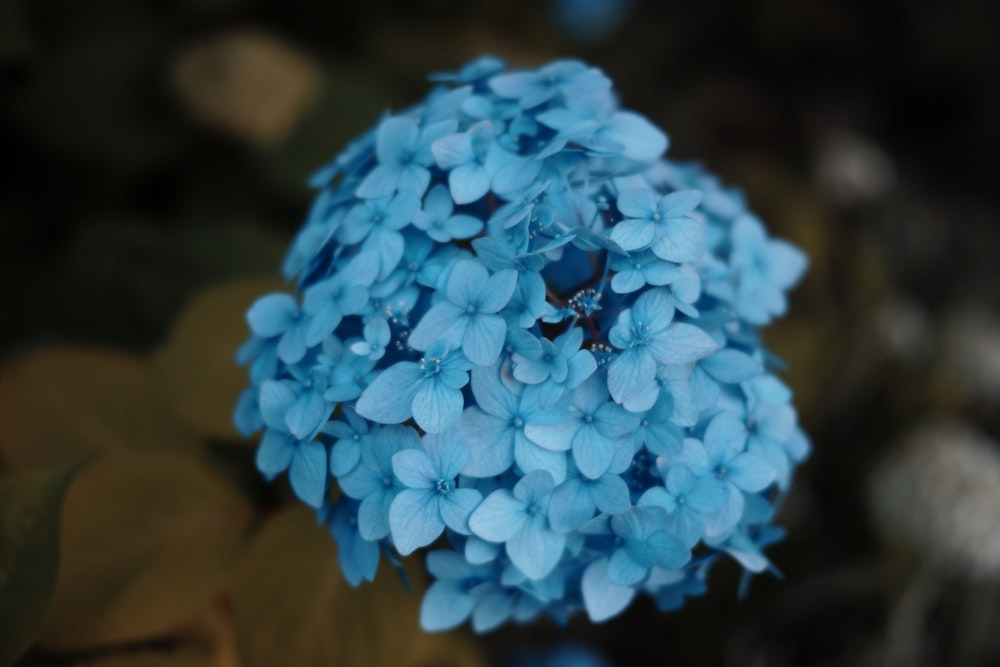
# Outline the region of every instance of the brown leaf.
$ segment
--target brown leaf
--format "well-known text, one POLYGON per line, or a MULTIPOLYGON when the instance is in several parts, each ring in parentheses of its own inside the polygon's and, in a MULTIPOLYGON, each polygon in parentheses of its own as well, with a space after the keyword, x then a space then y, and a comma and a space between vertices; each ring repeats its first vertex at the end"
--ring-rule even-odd
POLYGON ((221 284, 201 292, 187 307, 175 324, 166 343, 155 355, 153 366, 157 387, 170 408, 190 426, 207 435, 225 439, 239 438, 232 422, 232 412, 241 391, 248 384, 246 368, 237 366, 234 356, 238 347, 249 335, 244 313, 255 300, 267 292, 284 289, 278 279, 246 279, 221 284))
POLYGON ((111 456, 93 462, 76 479, 67 495, 61 532, 62 560, 50 616, 41 635, 41 645, 49 650, 68 651, 132 642, 158 636, 196 617, 221 587, 244 539, 250 516, 246 500, 229 483, 206 468, 197 458, 179 453, 149 452, 135 455, 111 456))
POLYGON ((155 394, 148 362, 130 354, 94 348, 54 347, 37 350, 21 357, 0 372, 0 454, 13 471, 69 464, 96 452, 123 452, 131 449, 192 447, 198 443, 194 434, 165 410, 155 394))

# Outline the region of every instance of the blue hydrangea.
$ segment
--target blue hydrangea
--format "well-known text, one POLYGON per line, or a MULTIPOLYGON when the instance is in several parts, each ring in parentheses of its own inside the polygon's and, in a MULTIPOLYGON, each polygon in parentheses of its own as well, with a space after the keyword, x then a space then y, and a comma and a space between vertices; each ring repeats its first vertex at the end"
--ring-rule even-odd
POLYGON ((787 292, 806 270, 806 256, 790 243, 771 237, 737 192, 696 166, 668 161, 666 135, 641 115, 621 109, 604 73, 576 60, 559 60, 533 71, 509 71, 496 58, 483 58, 455 72, 435 75, 438 85, 423 103, 387 116, 310 180, 318 196, 282 267, 293 289, 260 297, 247 312, 250 336, 237 358, 249 367, 250 386, 241 396, 234 418, 242 432, 263 431, 256 464, 268 479, 287 472, 293 492, 330 527, 345 577, 353 586, 375 578, 379 562, 432 546, 426 561, 432 581, 422 604, 421 623, 429 631, 469 623, 478 632, 547 615, 562 623, 581 610, 597 623, 618 615, 640 594, 648 594, 662 610, 678 609, 689 596, 704 594, 707 572, 721 559, 733 559, 750 574, 774 569, 763 550, 782 535, 773 523, 774 508, 809 449, 786 386, 776 376, 757 331, 787 310, 787 292))

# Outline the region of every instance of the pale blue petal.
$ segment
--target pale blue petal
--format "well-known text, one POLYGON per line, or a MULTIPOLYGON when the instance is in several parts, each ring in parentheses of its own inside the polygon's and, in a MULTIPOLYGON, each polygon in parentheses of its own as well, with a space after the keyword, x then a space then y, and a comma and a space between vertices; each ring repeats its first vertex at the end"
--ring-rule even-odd
POLYGON ((445 526, 438 512, 438 494, 431 489, 424 490, 404 489, 397 494, 390 507, 388 517, 393 541, 398 552, 405 557, 418 548, 429 545, 443 533, 445 526))
POLYGON ((534 443, 543 448, 553 451, 560 452, 569 450, 577 429, 575 423, 560 422, 553 424, 529 424, 524 427, 524 435, 534 443))
POLYGON ((330 473, 335 476, 340 477, 345 475, 354 470, 360 461, 361 451, 360 441, 349 438, 345 438, 340 440, 333 445, 330 455, 330 473))
POLYGON ((475 598, 464 591, 463 587, 455 582, 438 580, 434 582, 426 591, 421 602, 420 615, 420 625, 425 632, 435 632, 449 630, 462 624, 470 615, 476 602, 475 598))
POLYGON ((486 313, 497 313, 508 304, 517 285, 518 272, 512 269, 503 269, 495 273, 490 277, 482 291, 478 305, 479 311, 486 313))
POLYGON ((611 228, 610 238, 627 251, 632 251, 644 249, 653 241, 655 228, 647 219, 625 219, 611 228))
POLYGON ((528 518, 525 503, 515 498, 507 489, 498 489, 485 498, 469 518, 469 527, 471 532, 483 539, 495 542, 506 542, 520 531, 528 518))
POLYGON ((388 516, 389 509, 394 497, 394 493, 383 491, 377 491, 366 496, 359 506, 358 515, 358 527, 361 537, 367 540, 378 540, 388 535, 390 531, 388 516))
POLYGON ((718 343, 710 336, 698 327, 690 324, 680 323, 672 325, 664 332, 657 337, 655 344, 650 346, 657 361, 663 364, 672 365, 684 364, 702 359, 716 351, 719 347, 718 343))
POLYGON ((634 561, 629 555, 627 549, 620 548, 615 550, 608 562, 608 577, 612 584, 623 586, 629 586, 637 584, 648 575, 649 569, 634 561))
POLYGON ((452 479, 458 476, 466 465, 469 457, 467 444, 461 436, 460 430, 456 428, 441 434, 427 434, 422 440, 422 444, 439 479, 452 479))
POLYGON ((660 567, 667 569, 679 569, 690 561, 691 553, 687 546, 678 538, 663 531, 657 531, 648 537, 645 542, 656 564, 660 567))
POLYGON ((608 558, 602 558, 595 561, 588 566, 582 578, 581 587, 584 603, 588 615, 593 622, 603 622, 621 613, 631 602, 636 592, 633 588, 614 584, 608 577, 608 558))
POLYGON ((720 382, 731 383, 741 383, 763 373, 763 366, 758 360, 743 352, 731 348, 727 348, 718 351, 700 361, 700 365, 707 373, 720 382))
POLYGON ((535 580, 544 578, 555 568, 563 554, 567 536, 552 531, 549 527, 546 518, 538 514, 528 518, 523 527, 519 532, 506 541, 506 552, 515 566, 530 579, 535 580))
POLYGON ((469 518, 473 512, 483 500, 482 494, 478 490, 467 488, 458 488, 440 497, 439 507, 440 515, 447 527, 461 534, 466 534, 470 533, 469 518))
POLYGON ((733 412, 726 411, 719 414, 710 421, 706 429, 703 440, 704 446, 710 460, 715 463, 724 463, 744 449, 747 436, 747 429, 742 419, 733 412))
POLYGON ((406 449, 395 453, 392 457, 392 471, 402 484, 412 489, 431 489, 440 477, 431 460, 424 451, 417 449, 406 449))
POLYGON ((517 397, 506 387, 500 379, 497 368, 491 367, 477 367, 472 370, 471 386, 473 395, 479 408, 488 414, 506 419, 514 417, 518 409, 517 397))
POLYGON ((299 498, 307 504, 318 509, 323 503, 325 496, 328 464, 326 447, 317 441, 301 443, 297 446, 290 465, 289 478, 293 490, 299 498))
POLYGON ((597 479, 607 471, 613 457, 615 448, 615 441, 602 435, 591 425, 585 425, 578 430, 572 442, 572 450, 574 461, 582 474, 590 479, 597 479))
POLYGON ((489 190, 491 178, 483 166, 478 164, 466 164, 455 167, 450 173, 448 181, 451 194, 456 204, 468 204, 476 201, 483 197, 489 190))
POLYGON ((498 358, 503 348, 507 327, 502 317, 495 315, 479 315, 469 318, 462 340, 462 351, 472 363, 482 366, 488 366, 493 364, 498 358))
POLYGON ((264 434, 256 452, 255 461, 258 469, 266 476, 271 478, 287 469, 291 463, 295 448, 295 440, 290 436, 281 432, 268 429, 264 434))
POLYGON ((358 414, 373 421, 384 424, 396 424, 405 421, 411 417, 414 397, 423 383, 423 374, 418 364, 411 362, 399 362, 383 371, 362 393, 355 407, 358 414))
POLYGON ((483 564, 492 562, 499 554, 502 545, 484 540, 474 535, 470 535, 466 541, 464 555, 468 563, 473 564, 483 564))
POLYGON ((468 318, 464 308, 460 308, 452 303, 442 302, 433 306, 420 320, 407 340, 408 345, 418 350, 425 350, 438 341, 443 341, 450 348, 456 348, 460 346, 468 318))
POLYGON ((276 336, 284 332, 291 323, 293 315, 298 307, 294 298, 288 294, 277 293, 267 295, 255 301, 246 314, 247 321, 251 329, 256 335, 267 338, 276 336))
POLYGON ((285 415, 297 400, 293 391, 285 383, 274 380, 266 380, 261 384, 259 399, 259 404, 263 421, 270 428, 283 432, 287 432, 287 426, 285 422, 285 415))
POLYGON ((468 463, 462 471, 463 474, 479 478, 490 477, 501 474, 510 468, 514 460, 512 430, 509 425, 509 419, 489 415, 474 407, 470 407, 463 412, 459 425, 462 433, 468 443, 469 453, 468 463))
POLYGON ((364 179, 355 192, 356 196, 363 199, 374 199, 386 197, 392 195, 397 189, 402 171, 402 166, 397 163, 378 164, 364 179))
POLYGON ((631 188, 620 191, 616 204, 619 211, 628 218, 651 219, 657 211, 658 196, 652 189, 631 188))
POLYGON ((598 508, 603 512, 610 514, 618 514, 624 512, 629 508, 630 502, 629 488, 623 478, 615 474, 605 474, 590 485, 593 499, 598 508))
POLYGON ((413 398, 412 405, 413 417, 417 424, 427 433, 441 433, 455 425, 461 416, 464 405, 464 400, 461 391, 448 388, 433 378, 422 382, 413 398))
POLYGON ((312 389, 303 393, 291 406, 285 416, 285 423, 289 431, 300 440, 305 440, 313 436, 330 416, 334 407, 327 403, 320 394, 312 389))
POLYGON ((757 492, 763 490, 775 480, 775 470, 759 456, 749 453, 743 453, 730 460, 727 465, 728 471, 727 479, 738 488, 748 492, 757 492))
POLYGON ((557 482, 562 482, 566 476, 566 456, 561 452, 552 451, 536 446, 524 437, 517 433, 514 443, 514 458, 518 465, 524 472, 529 473, 536 471, 545 471, 557 482))
POLYGON ((650 245, 652 252, 660 258, 668 261, 680 263, 697 261, 705 253, 705 231, 703 223, 689 217, 683 216, 670 219, 667 231, 656 236, 650 245))
MULTIPOLYGON (((582 526, 594 516, 595 506, 590 490, 580 479, 568 479, 554 490, 549 502, 548 513, 551 526, 555 531, 565 533, 576 530, 582 526)), ((626 499, 628 494, 626 486, 626 499)))
POLYGON ((649 387, 654 382, 656 373, 656 361, 647 349, 639 348, 629 348, 617 356, 608 368, 608 388, 612 397, 616 402, 621 403, 637 396, 649 387))
POLYGON ((472 615, 472 627, 476 633, 483 633, 495 629, 508 620, 513 613, 514 599, 512 595, 501 588, 500 590, 492 590, 483 595, 478 601, 472 615))

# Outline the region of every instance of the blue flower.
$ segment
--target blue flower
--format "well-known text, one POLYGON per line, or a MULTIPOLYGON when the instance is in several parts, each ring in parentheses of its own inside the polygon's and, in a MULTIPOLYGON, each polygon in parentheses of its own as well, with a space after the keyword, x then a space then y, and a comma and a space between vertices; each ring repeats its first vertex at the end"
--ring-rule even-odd
POLYGON ((539 470, 528 473, 514 486, 513 490, 499 489, 490 494, 469 517, 469 526, 472 532, 483 539, 504 544, 506 553, 516 567, 527 577, 534 580, 541 579, 553 570, 562 556, 566 543, 566 536, 553 531, 547 518, 548 502, 555 485, 552 476, 547 471, 539 470))
POLYGON ((454 432, 450 434, 427 435, 422 440, 422 450, 403 450, 392 456, 393 469, 397 477, 407 488, 397 494, 389 510, 389 522, 394 543, 400 554, 407 555, 416 549, 428 545, 440 536, 446 527, 462 534, 468 534, 468 518, 482 500, 482 494, 476 489, 458 487, 458 476, 467 463, 469 452, 461 438, 454 432))
POLYGON ((608 371, 608 389, 616 402, 625 402, 646 390, 656 378, 657 364, 686 364, 709 355, 718 348, 718 344, 700 328, 689 324, 672 324, 674 310, 673 299, 669 291, 664 288, 657 288, 648 291, 639 296, 631 309, 624 310, 619 316, 617 324, 610 330, 609 341, 622 351, 611 364, 608 371))
POLYGON ((461 415, 464 403, 461 390, 468 382, 468 371, 473 365, 459 352, 449 352, 446 341, 438 341, 430 346, 420 362, 398 362, 381 373, 361 394, 356 405, 357 412, 364 417, 383 424, 398 424, 412 417, 421 428, 428 432, 441 433, 456 423, 461 415))
POLYGON ((526 434, 529 429, 538 424, 553 424, 561 420, 563 412, 542 405, 538 388, 526 388, 519 394, 512 393, 501 380, 496 368, 475 368, 472 373, 471 389, 477 405, 464 410, 460 426, 470 452, 469 462, 462 472, 473 477, 487 477, 503 474, 516 461, 522 471, 547 470, 557 481, 566 476, 565 454, 541 446, 526 434))
POLYGON ((608 577, 612 583, 627 586, 637 584, 646 578, 653 566, 669 569, 678 569, 690 560, 690 551, 678 538, 664 530, 666 511, 656 507, 633 507, 611 518, 611 527, 614 534, 622 540, 622 544, 612 552, 608 565, 608 577))
POLYGON ((453 239, 464 239, 474 237, 483 227, 483 222, 474 216, 461 214, 453 215, 455 203, 444 186, 438 185, 431 189, 426 196, 423 210, 417 213, 413 221, 414 226, 426 232, 431 239, 438 242, 447 242, 453 239))
POLYGON ((322 443, 313 439, 303 440, 292 434, 287 418, 298 398, 287 383, 267 379, 260 387, 259 404, 263 421, 267 427, 256 455, 256 462, 260 470, 271 478, 287 469, 292 487, 298 497, 311 506, 318 507, 322 504, 327 485, 327 449, 322 443))
POLYGON ((553 425, 531 425, 526 427, 526 435, 544 447, 557 451, 571 450, 574 462, 584 476, 590 479, 601 477, 610 467, 619 448, 627 448, 632 453, 633 444, 622 439, 639 425, 639 418, 627 412, 620 406, 610 401, 607 387, 600 376, 593 375, 574 391, 572 405, 561 422, 553 425))
POLYGON ((499 312, 511 300, 518 276, 513 270, 502 270, 491 275, 479 262, 459 260, 448 279, 443 301, 432 307, 424 316, 410 335, 409 344, 419 350, 426 350, 437 341, 444 341, 449 347, 460 348, 472 363, 484 366, 491 365, 499 356, 506 335, 507 325, 499 312))
POLYGON ((286 473, 296 496, 316 508, 337 542, 341 569, 352 586, 374 578, 381 552, 392 560, 446 539, 452 548, 427 555, 432 582, 421 607, 421 625, 432 631, 468 622, 478 633, 545 614, 562 623, 582 609, 597 623, 621 613, 640 592, 668 610, 703 592, 708 571, 720 560, 735 560, 747 574, 775 570, 762 550, 782 534, 773 526, 775 505, 810 448, 786 388, 773 373, 774 356, 762 346, 759 328, 786 310, 788 291, 806 268, 805 256, 788 242, 770 237, 742 196, 699 167, 665 160, 668 136, 642 115, 621 108, 603 72, 576 60, 559 60, 532 71, 510 71, 497 59, 486 57, 435 78, 440 84, 420 103, 384 118, 313 176, 316 198, 281 267, 294 291, 264 295, 247 310, 250 336, 236 354, 252 385, 241 394, 233 418, 242 433, 263 432, 255 463, 268 480, 286 473))
POLYGON ((279 358, 286 363, 292 364, 301 360, 308 350, 306 332, 311 320, 299 307, 296 301, 290 294, 274 293, 258 299, 247 312, 247 321, 253 333, 262 338, 278 338, 277 353, 279 358))
POLYGON ((379 540, 390 533, 389 515, 390 507, 398 492, 405 488, 393 471, 392 457, 398 452, 409 449, 420 449, 420 438, 412 429, 398 426, 388 426, 380 429, 369 437, 367 445, 362 451, 360 464, 354 470, 338 479, 341 488, 346 495, 360 501, 358 512, 358 531, 365 540, 379 540))
POLYGON ((440 137, 454 132, 457 124, 454 120, 444 120, 421 128, 417 120, 405 117, 389 117, 382 121, 378 127, 375 149, 379 164, 369 173, 357 188, 356 195, 364 199, 389 197, 398 190, 412 192, 419 198, 426 190, 431 178, 429 167, 433 162, 431 144, 440 137))
POLYGON ((671 459, 672 464, 680 463, 685 465, 696 478, 714 478, 723 488, 726 494, 726 501, 718 513, 712 516, 708 528, 708 534, 720 534, 735 525, 743 514, 744 502, 743 492, 760 492, 774 481, 775 472, 762 458, 746 451, 747 431, 742 421, 731 412, 722 412, 713 418, 706 427, 703 442, 690 438, 686 439, 681 453, 671 459))
POLYGON ((702 199, 701 192, 691 190, 674 192, 659 198, 652 191, 631 189, 620 192, 617 205, 626 218, 612 228, 610 237, 627 251, 649 249, 658 258, 672 262, 690 262, 698 260, 705 251, 704 229, 702 224, 688 215, 702 199))

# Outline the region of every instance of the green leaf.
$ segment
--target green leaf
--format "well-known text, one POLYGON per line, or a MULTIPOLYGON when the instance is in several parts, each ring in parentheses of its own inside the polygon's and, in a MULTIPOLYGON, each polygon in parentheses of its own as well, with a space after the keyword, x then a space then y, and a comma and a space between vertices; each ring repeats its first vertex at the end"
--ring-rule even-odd
POLYGON ((195 434, 165 409, 154 390, 150 362, 126 353, 93 348, 55 347, 37 350, 21 357, 0 372, 0 456, 15 471, 72 463, 90 454, 148 448, 191 448, 199 443, 195 434))
POLYGON ((462 644, 461 635, 427 635, 419 629, 418 610, 423 589, 419 572, 410 558, 408 570, 415 589, 411 595, 405 592, 397 575, 384 562, 374 583, 353 590, 344 580, 338 567, 334 543, 325 527, 316 525, 311 509, 296 506, 276 516, 263 526, 236 572, 233 588, 234 619, 241 662, 245 667, 267 667, 278 664, 297 665, 335 665, 343 667, 385 665, 404 667, 431 664, 474 666, 483 665, 482 657, 470 646, 462 644))
POLYGON ((108 457, 94 462, 76 479, 67 496, 62 527, 62 558, 55 597, 39 643, 48 650, 71 651, 146 640, 160 636, 196 617, 225 584, 229 570, 244 539, 250 516, 248 504, 238 491, 203 465, 197 457, 165 452, 148 452, 140 454, 108 457))
POLYGON ((282 283, 277 278, 235 281, 215 286, 200 293, 187 307, 175 324, 166 343, 154 356, 154 372, 157 386, 170 408, 190 426, 207 435, 225 439, 240 438, 232 423, 232 412, 241 391, 248 384, 246 368, 237 366, 234 358, 237 347, 250 336, 244 315, 254 300, 268 292, 283 289, 282 283))
POLYGON ((60 510, 65 492, 80 466, 75 464, 64 467, 35 471, 0 480, 0 617, 3 621, 3 630, 0 634, 0 667, 12 664, 31 644, 41 627, 48 609, 55 584, 59 559, 59 522, 60 510))

